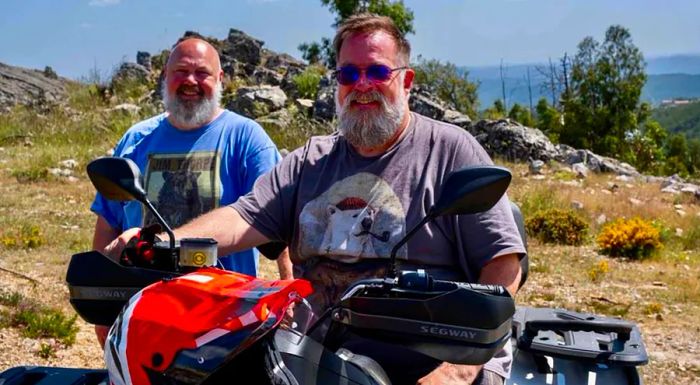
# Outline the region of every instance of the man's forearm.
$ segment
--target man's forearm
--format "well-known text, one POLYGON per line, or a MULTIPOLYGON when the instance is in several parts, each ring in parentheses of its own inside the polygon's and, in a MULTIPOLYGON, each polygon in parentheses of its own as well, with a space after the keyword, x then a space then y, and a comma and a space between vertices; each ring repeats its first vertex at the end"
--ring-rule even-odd
POLYGON ((416 383, 419 385, 465 385, 472 384, 483 367, 480 365, 461 365, 444 362, 430 373, 422 378, 416 383))
POLYGON ((218 243, 218 251, 220 255, 226 255, 235 252, 251 248, 269 241, 263 234, 256 230, 245 221, 236 210, 229 206, 225 206, 212 211, 196 218, 190 222, 173 231, 176 239, 189 238, 214 238, 218 243))
POLYGON ((113 228, 102 216, 98 215, 95 226, 92 245, 92 249, 102 252, 105 248, 108 245, 119 235, 119 231, 113 228))
POLYGON ((482 269, 479 279, 479 283, 500 285, 505 287, 514 298, 518 290, 522 272, 518 254, 513 253, 505 255, 499 256, 488 262, 482 269))
POLYGON ((277 262, 279 273, 280 279, 293 279, 293 265, 289 253, 289 249, 285 248, 279 256, 277 262))

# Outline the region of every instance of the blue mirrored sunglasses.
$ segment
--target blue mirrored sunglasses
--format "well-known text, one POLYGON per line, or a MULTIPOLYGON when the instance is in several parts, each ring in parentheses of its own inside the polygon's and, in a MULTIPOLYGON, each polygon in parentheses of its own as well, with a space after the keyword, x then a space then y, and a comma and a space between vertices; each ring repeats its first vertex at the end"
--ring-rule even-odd
POLYGON ((338 83, 342 85, 354 85, 359 79, 363 71, 369 81, 377 83, 385 82, 390 79, 394 71, 408 69, 409 67, 404 66, 402 67, 392 68, 382 64, 374 64, 362 69, 354 65, 349 65, 343 66, 334 71, 334 75, 338 83))

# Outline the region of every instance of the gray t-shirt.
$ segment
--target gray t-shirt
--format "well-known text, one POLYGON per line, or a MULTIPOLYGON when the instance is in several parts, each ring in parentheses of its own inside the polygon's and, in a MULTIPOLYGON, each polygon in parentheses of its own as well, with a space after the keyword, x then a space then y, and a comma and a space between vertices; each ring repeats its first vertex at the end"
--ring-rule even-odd
MULTIPOLYGON (((314 293, 309 300, 318 312, 324 310, 336 301, 348 285, 358 279, 383 275, 393 246, 415 225, 421 220, 436 201, 442 185, 449 173, 469 165, 493 164, 486 152, 470 134, 461 128, 411 113, 411 121, 402 139, 385 153, 375 157, 362 157, 339 135, 313 137, 302 147, 289 154, 274 169, 257 180, 250 194, 240 198, 233 206, 247 222, 270 239, 284 241, 289 245, 295 277, 308 279, 314 287, 314 293)), ((476 282, 485 263, 497 256, 525 252, 508 200, 505 196, 490 210, 481 214, 440 217, 425 226, 398 252, 399 268, 424 268, 436 278, 476 282)), ((489 368, 505 376, 509 370, 511 357, 508 353, 495 367, 489 368)))

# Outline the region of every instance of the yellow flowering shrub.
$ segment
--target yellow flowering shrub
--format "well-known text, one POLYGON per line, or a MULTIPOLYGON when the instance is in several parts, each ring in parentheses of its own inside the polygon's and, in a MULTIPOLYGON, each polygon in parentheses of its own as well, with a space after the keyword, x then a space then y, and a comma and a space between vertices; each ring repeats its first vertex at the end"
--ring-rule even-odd
POLYGON ((530 218, 526 220, 526 227, 528 234, 546 243, 552 243, 568 245, 579 245, 584 242, 588 234, 588 223, 581 218, 577 213, 571 210, 564 210, 555 208, 538 211, 530 218))
POLYGON ((594 282, 598 282, 602 280, 603 276, 609 272, 609 265, 606 260, 602 260, 594 265, 588 272, 589 279, 594 282))
POLYGON ((626 257, 634 259, 640 259, 648 257, 658 250, 662 248, 661 238, 659 229, 650 222, 637 217, 629 219, 621 218, 605 225, 601 230, 597 238, 597 243, 602 253, 614 257, 626 257))
POLYGON ((0 238, 0 243, 7 248, 19 248, 30 249, 37 248, 46 243, 45 239, 40 228, 35 225, 22 225, 17 231, 4 233, 0 238))

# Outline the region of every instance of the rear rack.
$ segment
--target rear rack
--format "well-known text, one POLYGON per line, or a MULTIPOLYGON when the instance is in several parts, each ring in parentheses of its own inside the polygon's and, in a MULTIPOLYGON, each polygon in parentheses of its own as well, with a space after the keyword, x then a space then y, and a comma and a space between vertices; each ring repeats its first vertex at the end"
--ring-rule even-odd
POLYGON ((639 329, 634 323, 612 318, 564 310, 544 308, 518 307, 513 318, 513 335, 516 340, 518 349, 530 352, 538 363, 538 367, 544 364, 544 356, 548 356, 586 361, 611 366, 634 366, 643 365, 648 362, 648 356, 639 329))

